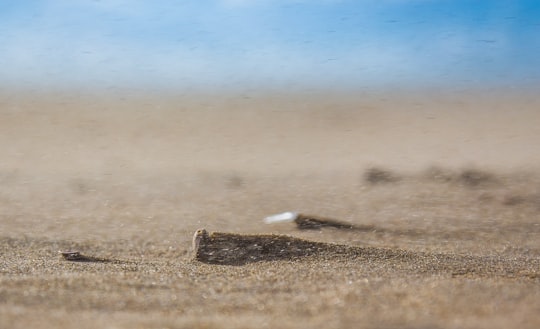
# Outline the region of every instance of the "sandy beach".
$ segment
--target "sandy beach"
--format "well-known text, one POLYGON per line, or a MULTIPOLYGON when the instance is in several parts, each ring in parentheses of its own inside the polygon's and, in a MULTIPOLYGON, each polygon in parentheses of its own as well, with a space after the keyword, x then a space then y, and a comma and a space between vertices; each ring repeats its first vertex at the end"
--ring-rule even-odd
POLYGON ((0 328, 477 328, 539 328, 540 324, 540 99, 532 93, 489 91, 480 92, 310 93, 276 93, 161 95, 157 94, 97 95, 70 93, 44 94, 4 91, 0 96, 0 328), (239 264, 213 264, 192 258, 192 234, 198 229, 235 234, 273 234, 316 242, 320 252, 288 257, 261 257, 239 264), (294 223, 264 224, 263 217, 288 210, 328 217, 371 229, 355 230, 332 228, 301 230, 294 223), (58 250, 76 250, 88 258, 78 261, 64 260, 58 250))

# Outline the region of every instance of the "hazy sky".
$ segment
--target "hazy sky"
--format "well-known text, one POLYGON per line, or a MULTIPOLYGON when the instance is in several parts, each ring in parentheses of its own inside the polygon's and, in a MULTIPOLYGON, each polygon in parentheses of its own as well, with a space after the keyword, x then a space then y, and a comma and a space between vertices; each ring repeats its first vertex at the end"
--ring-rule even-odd
POLYGON ((540 86, 540 1, 418 0, 341 1, 337 0, 226 0, 172 1, 106 0, 8 1, 0 0, 0 84, 46 88, 69 86, 99 86, 105 88, 137 87, 142 88, 255 88, 267 86, 292 88, 317 87, 366 87, 453 84, 457 85, 540 86))

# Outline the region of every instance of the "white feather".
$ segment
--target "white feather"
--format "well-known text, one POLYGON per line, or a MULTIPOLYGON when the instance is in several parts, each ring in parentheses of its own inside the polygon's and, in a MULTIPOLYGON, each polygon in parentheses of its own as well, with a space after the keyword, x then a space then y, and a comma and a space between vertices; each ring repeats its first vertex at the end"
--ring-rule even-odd
POLYGON ((298 217, 298 213, 294 212, 286 212, 282 213, 269 216, 264 218, 264 222, 267 224, 282 222, 291 222, 297 219, 298 217))

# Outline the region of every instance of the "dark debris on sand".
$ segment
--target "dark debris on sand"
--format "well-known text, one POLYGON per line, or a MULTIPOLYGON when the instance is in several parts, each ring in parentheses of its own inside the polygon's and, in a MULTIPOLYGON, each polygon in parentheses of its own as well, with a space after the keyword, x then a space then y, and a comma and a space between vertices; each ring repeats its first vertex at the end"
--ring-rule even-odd
POLYGON ((231 233, 213 232, 206 233, 195 252, 195 260, 209 264, 232 265, 244 265, 250 263, 265 261, 290 260, 300 260, 304 258, 315 258, 323 260, 338 259, 367 264, 382 263, 388 266, 412 272, 447 273, 453 275, 511 276, 535 277, 540 271, 540 260, 535 258, 509 259, 499 256, 474 256, 410 251, 399 249, 361 247, 319 242, 281 235, 237 234, 231 233))

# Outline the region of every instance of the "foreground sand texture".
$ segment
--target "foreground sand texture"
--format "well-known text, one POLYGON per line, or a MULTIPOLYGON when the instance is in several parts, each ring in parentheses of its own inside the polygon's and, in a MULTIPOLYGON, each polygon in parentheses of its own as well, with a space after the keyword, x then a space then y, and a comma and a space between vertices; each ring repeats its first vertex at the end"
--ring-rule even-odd
POLYGON ((496 93, 448 95, 264 95, 114 96, 91 97, 74 94, 42 95, 18 93, 0 95, 0 328, 496 328, 540 328, 540 111, 540 102, 534 94, 496 93), (263 217, 285 211, 296 211, 340 220, 364 229, 326 228, 301 230, 294 223, 264 224, 263 217), (192 232, 203 227, 229 246, 209 250, 219 258, 193 257, 192 232), (260 238, 296 246, 283 256, 278 249, 260 247, 260 238), (83 257, 73 261, 62 258, 60 250, 79 251, 83 257), (236 248, 245 254, 230 253, 236 248))

